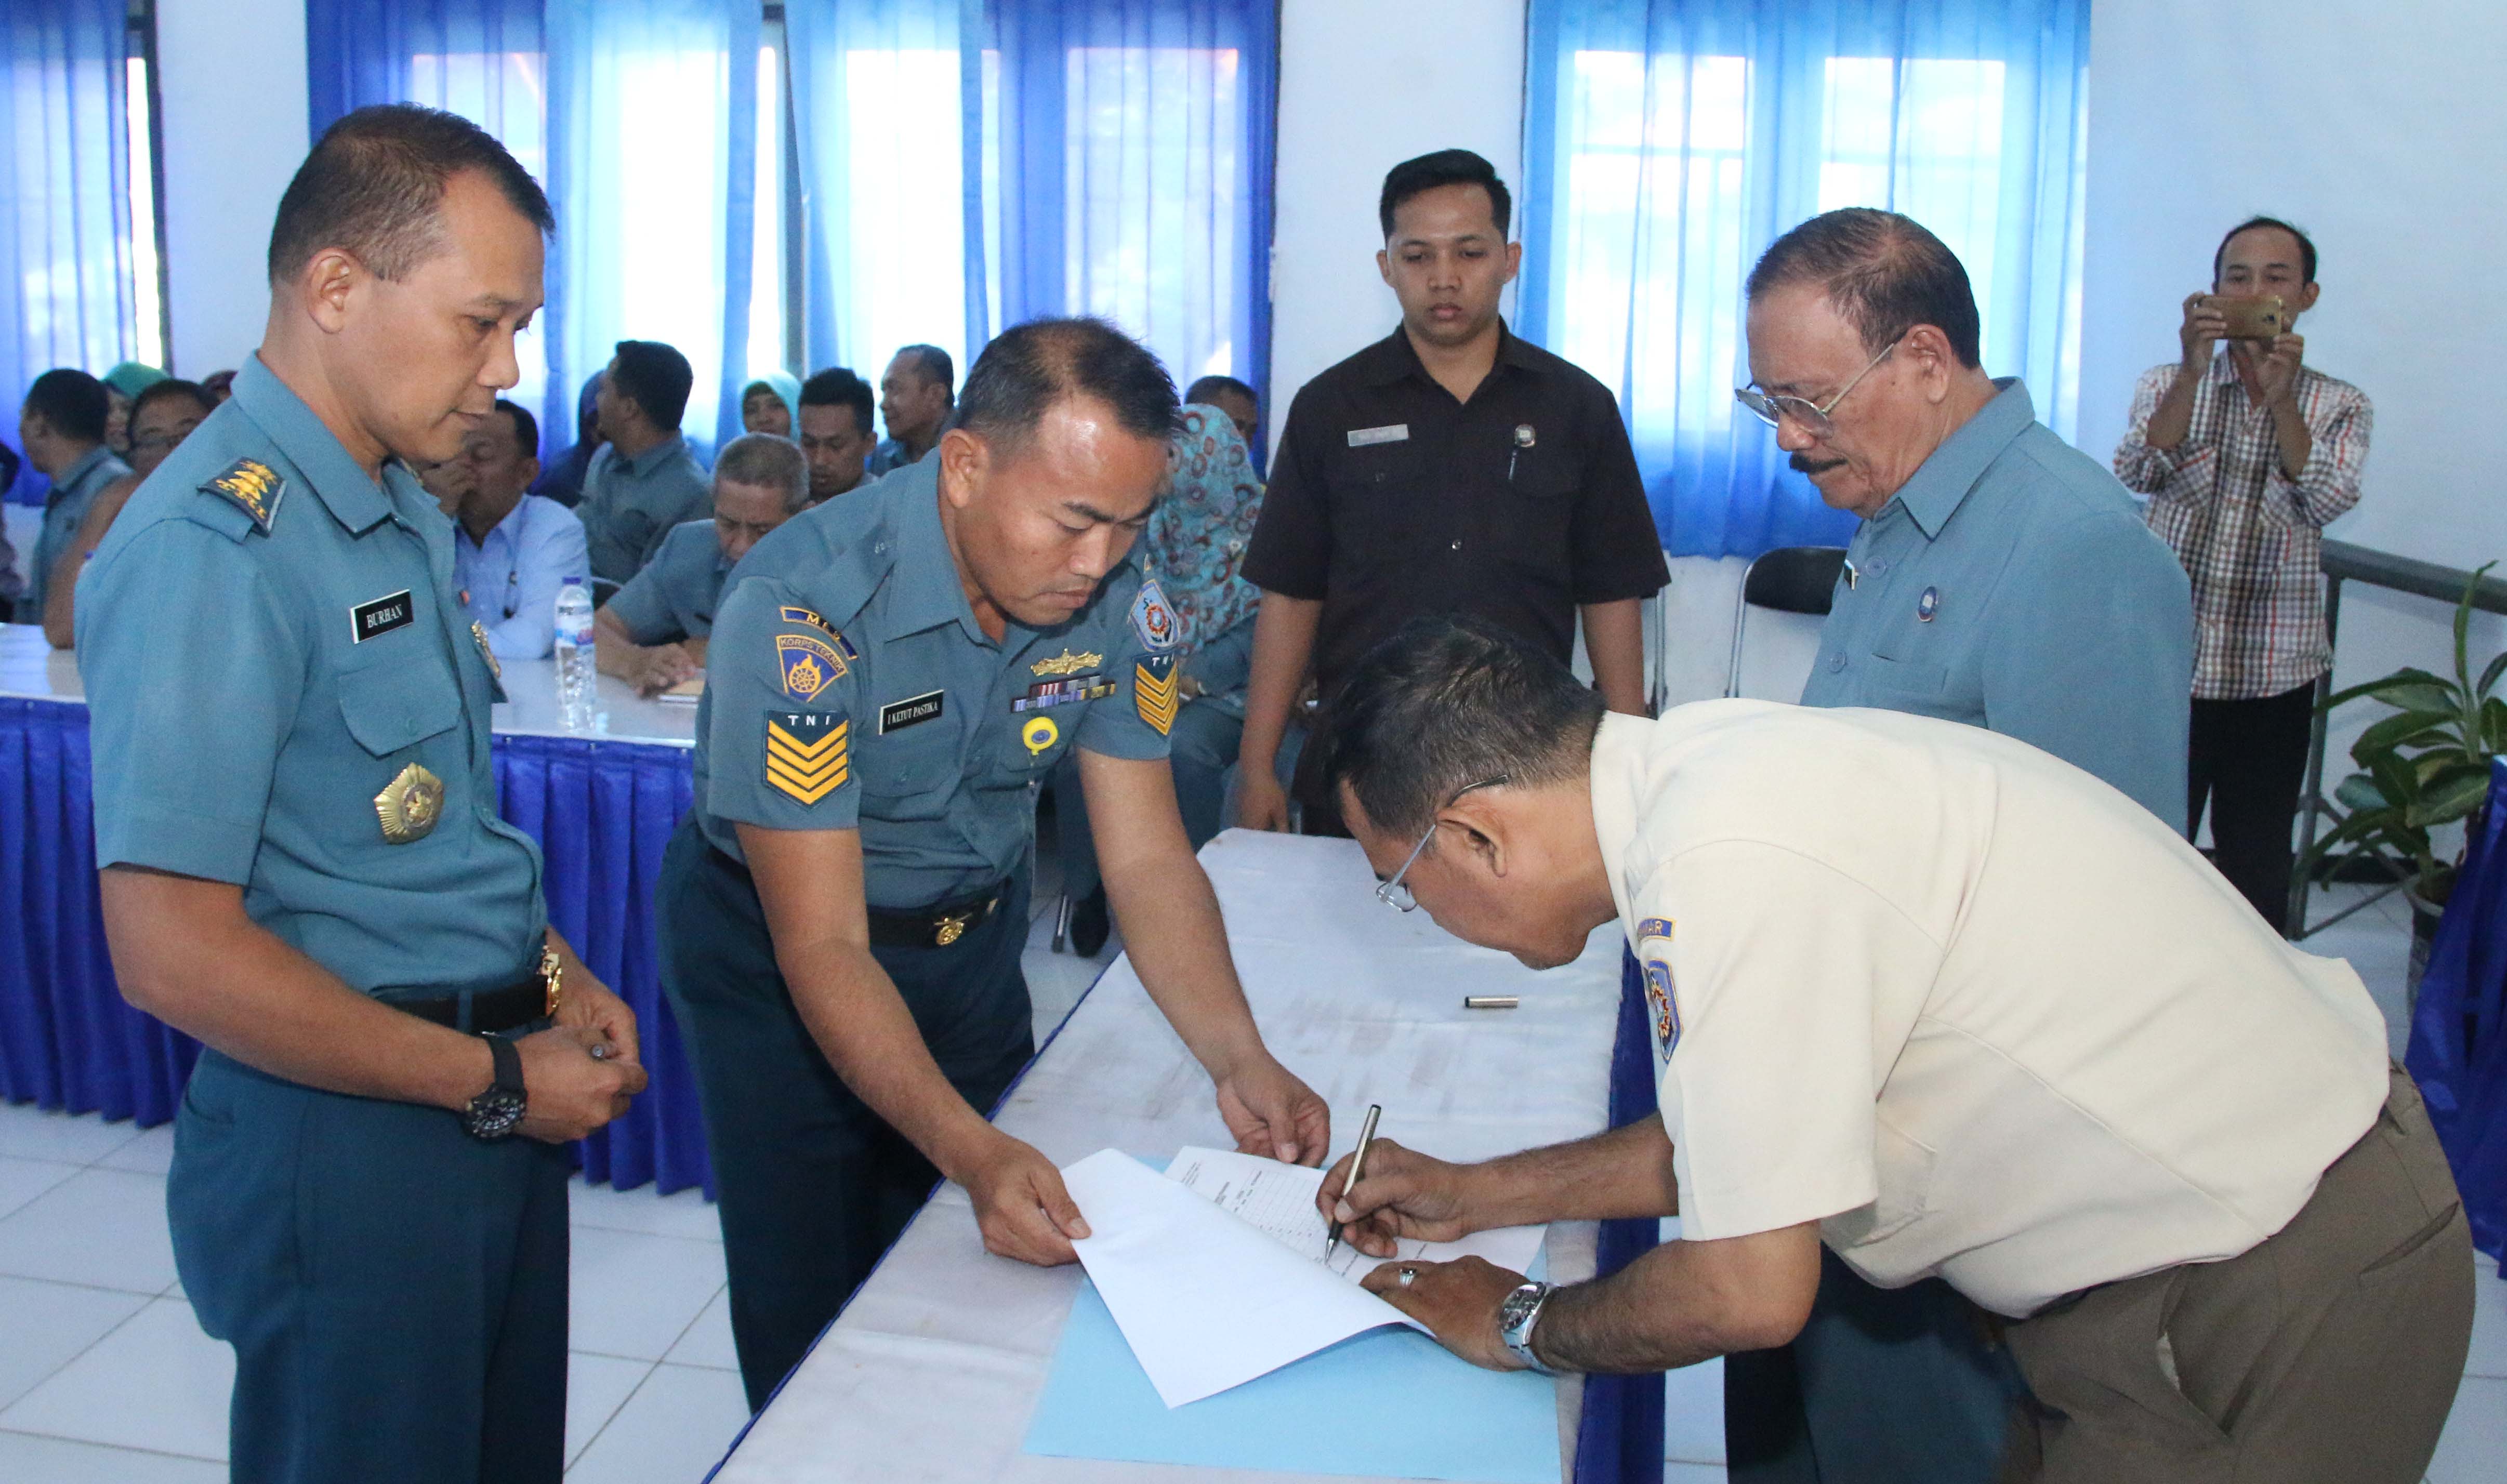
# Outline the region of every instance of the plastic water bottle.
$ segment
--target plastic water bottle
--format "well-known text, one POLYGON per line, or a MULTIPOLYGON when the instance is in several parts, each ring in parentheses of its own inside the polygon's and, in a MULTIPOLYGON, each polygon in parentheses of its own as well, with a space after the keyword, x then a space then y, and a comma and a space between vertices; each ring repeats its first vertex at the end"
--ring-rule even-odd
POLYGON ((594 607, 589 591, 581 577, 566 577, 555 601, 555 653, 562 726, 569 732, 589 731, 593 723, 596 664, 594 607))

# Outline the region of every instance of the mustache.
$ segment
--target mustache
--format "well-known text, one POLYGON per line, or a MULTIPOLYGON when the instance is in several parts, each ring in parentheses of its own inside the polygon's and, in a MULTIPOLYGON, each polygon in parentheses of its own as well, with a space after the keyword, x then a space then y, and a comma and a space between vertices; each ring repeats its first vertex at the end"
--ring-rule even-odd
POLYGON ((1843 459, 1812 460, 1802 453, 1798 452, 1789 456, 1789 465, 1794 471, 1809 475, 1815 475, 1843 465, 1843 459))

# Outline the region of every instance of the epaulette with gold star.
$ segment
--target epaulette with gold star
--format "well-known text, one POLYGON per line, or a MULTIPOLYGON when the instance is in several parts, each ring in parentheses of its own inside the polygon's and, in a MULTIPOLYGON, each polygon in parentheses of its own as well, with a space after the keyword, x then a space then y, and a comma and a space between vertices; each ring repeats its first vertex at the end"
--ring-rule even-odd
POLYGON ((202 492, 223 496, 246 512, 266 536, 270 531, 274 514, 284 490, 284 481, 269 466, 250 458, 238 458, 224 471, 200 487, 202 492))

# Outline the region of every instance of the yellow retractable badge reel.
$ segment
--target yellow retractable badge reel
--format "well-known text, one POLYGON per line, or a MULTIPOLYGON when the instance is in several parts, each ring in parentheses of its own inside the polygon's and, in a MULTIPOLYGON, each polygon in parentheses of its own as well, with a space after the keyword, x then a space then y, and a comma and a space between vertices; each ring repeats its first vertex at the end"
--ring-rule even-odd
POLYGON ((1033 756, 1040 756, 1058 742, 1058 729, 1051 718, 1039 715, 1029 720, 1022 728, 1021 739, 1033 756))

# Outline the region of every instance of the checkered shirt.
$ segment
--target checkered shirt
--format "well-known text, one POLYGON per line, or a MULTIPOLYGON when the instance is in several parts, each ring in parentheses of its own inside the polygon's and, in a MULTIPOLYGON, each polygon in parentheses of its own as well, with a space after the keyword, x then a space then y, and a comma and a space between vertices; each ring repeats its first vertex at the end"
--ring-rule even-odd
POLYGON ((2269 413, 2252 402, 2227 352, 2221 351, 2197 389, 2188 435, 2174 450, 2155 450, 2144 441, 2147 424, 2180 370, 2173 362, 2151 369, 2137 381, 2129 426, 2114 456, 2114 471, 2127 488, 2150 496, 2146 519, 2176 553, 2191 578, 2196 627, 2194 696, 2199 700, 2247 699, 2275 695, 2314 682, 2331 665, 2320 562, 2321 527, 2356 505, 2372 430, 2373 407, 2359 388, 2301 365, 2296 401, 2312 440, 2308 458, 2295 481, 2283 473, 2269 413))

